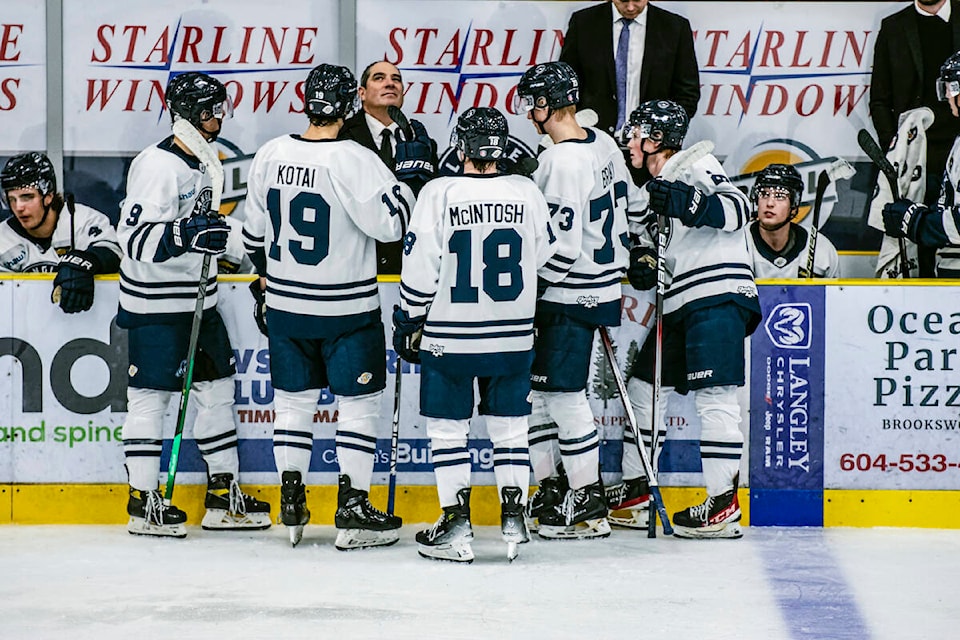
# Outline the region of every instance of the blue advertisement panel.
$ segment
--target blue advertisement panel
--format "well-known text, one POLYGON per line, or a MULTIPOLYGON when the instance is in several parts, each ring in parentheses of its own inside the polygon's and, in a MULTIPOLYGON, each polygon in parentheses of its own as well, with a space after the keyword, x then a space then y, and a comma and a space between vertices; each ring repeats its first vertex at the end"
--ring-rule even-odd
POLYGON ((750 476, 751 480, 751 522, 756 525, 822 526, 823 466, 823 383, 825 371, 824 350, 824 286, 789 287, 768 285, 759 288, 764 321, 752 337, 751 346, 750 476))

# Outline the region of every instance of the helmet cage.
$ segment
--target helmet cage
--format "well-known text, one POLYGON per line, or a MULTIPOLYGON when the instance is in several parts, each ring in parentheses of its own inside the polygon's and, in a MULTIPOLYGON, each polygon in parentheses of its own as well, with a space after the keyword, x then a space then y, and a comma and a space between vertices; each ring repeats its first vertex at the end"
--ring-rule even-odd
POLYGON ((173 78, 167 86, 165 101, 173 120, 184 119, 191 123, 194 127, 201 128, 203 124, 211 119, 221 120, 233 117, 233 105, 223 84, 215 78, 198 72, 188 72, 173 78))
POLYGON ((760 172, 750 192, 750 199, 756 206, 761 196, 777 195, 782 192, 786 192, 790 198, 790 211, 795 211, 799 208, 804 190, 803 180, 794 166, 786 164, 771 164, 760 172))

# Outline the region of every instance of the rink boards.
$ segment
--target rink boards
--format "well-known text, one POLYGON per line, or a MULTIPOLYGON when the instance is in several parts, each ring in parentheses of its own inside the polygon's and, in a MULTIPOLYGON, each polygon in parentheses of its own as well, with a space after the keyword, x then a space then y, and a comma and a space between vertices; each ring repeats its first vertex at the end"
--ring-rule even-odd
MULTIPOLYGON (((748 384, 741 392, 746 446, 741 475, 741 500, 753 525, 960 527, 960 445, 960 386, 952 372, 960 363, 957 345, 960 328, 960 293, 935 281, 897 285, 888 282, 851 280, 809 284, 773 282, 760 287, 764 320, 751 339, 748 384)), ((100 278, 93 310, 68 317, 49 302, 49 276, 0 277, 0 373, 9 381, 0 397, 0 522, 41 523, 124 522, 125 476, 120 438, 125 413, 126 335, 115 327, 117 280, 100 278)), ((272 454, 272 389, 269 383, 269 352, 252 319, 247 277, 222 278, 219 305, 236 352, 235 408, 244 483, 275 505, 279 503, 272 454)), ((403 365, 397 512, 411 522, 432 520, 438 511, 424 423, 418 412, 419 368, 403 365)), ((698 448, 699 425, 691 400, 674 396, 666 417, 669 431, 660 466, 669 511, 702 498, 698 448)), ((593 357, 587 391, 602 438, 601 468, 608 483, 617 479, 625 418, 611 373, 598 348, 593 357)), ((308 479, 315 523, 332 522, 336 477, 334 438, 337 398, 322 392, 317 408, 314 450, 308 479)), ((612 332, 621 371, 627 368, 653 321, 650 295, 625 287, 622 326, 612 332)), ((476 418, 470 443, 475 485, 474 516, 480 524, 497 521, 491 449, 481 418, 476 418)), ((193 516, 202 514, 204 467, 191 435, 189 415, 178 473, 177 503, 193 516)), ((388 377, 374 479, 373 501, 384 500, 389 464, 389 438, 396 353, 387 352, 388 377)), ((381 307, 390 310, 398 298, 396 281, 381 281, 381 307)), ((168 408, 166 437, 172 436, 176 402, 168 408)))

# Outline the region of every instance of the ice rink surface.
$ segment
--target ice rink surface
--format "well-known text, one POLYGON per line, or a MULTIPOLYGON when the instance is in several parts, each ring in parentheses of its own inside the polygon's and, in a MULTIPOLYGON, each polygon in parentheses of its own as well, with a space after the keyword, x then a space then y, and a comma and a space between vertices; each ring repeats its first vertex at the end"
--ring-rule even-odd
POLYGON ((405 639, 702 638, 706 640, 879 639, 960 638, 960 532, 943 530, 746 528, 740 541, 687 541, 616 529, 606 541, 534 541, 520 547, 520 557, 509 565, 497 527, 476 527, 475 562, 468 566, 419 558, 413 536, 422 525, 405 525, 400 542, 391 548, 339 553, 333 546, 335 528, 308 525, 301 546, 291 549, 283 526, 256 533, 211 533, 192 526, 184 541, 130 536, 123 526, 30 526, 0 525, 0 639, 129 639, 362 638, 405 639))

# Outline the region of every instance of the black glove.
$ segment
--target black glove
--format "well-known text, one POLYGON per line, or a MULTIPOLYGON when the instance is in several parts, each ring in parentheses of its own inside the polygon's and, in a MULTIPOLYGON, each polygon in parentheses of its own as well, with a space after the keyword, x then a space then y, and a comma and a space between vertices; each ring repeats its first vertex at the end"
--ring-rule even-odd
POLYGON ((650 181, 645 185, 650 195, 650 208, 657 214, 679 219, 684 226, 693 227, 705 226, 712 207, 720 207, 720 226, 722 226, 722 207, 716 200, 715 196, 708 196, 695 187, 681 182, 672 182, 658 179, 650 181))
POLYGON ((646 291, 654 288, 657 284, 657 252, 654 248, 643 246, 635 246, 630 250, 629 265, 627 271, 627 278, 631 285, 639 291, 646 291))
POLYGON ((397 140, 395 156, 395 174, 398 180, 405 182, 412 181, 421 185, 434 177, 433 158, 435 154, 436 143, 429 137, 424 126, 418 120, 410 120, 409 124, 413 135, 412 139, 397 140))
POLYGON ((194 215, 173 222, 169 228, 174 249, 173 254, 178 255, 188 251, 213 255, 218 255, 225 252, 230 228, 220 215, 194 215))
POLYGON ((53 285, 54 289, 51 298, 54 303, 59 302, 60 308, 66 313, 70 314, 90 310, 94 300, 94 276, 97 271, 98 261, 96 257, 88 252, 80 250, 74 250, 67 253, 61 258, 53 285))
POLYGON ((905 199, 901 199, 883 206, 882 214, 885 231, 888 236, 895 238, 908 238, 917 243, 920 223, 927 209, 924 205, 905 199))
POLYGON ((393 336, 393 344, 394 348, 401 358, 409 363, 420 364, 420 344, 425 321, 425 317, 411 319, 406 311, 395 305, 392 317, 394 331, 393 336))
POLYGON ((254 308, 253 315, 259 330, 264 336, 268 336, 266 317, 266 299, 265 292, 261 287, 261 282, 259 277, 250 283, 250 290, 254 298, 254 308))
POLYGON ((537 298, 538 300, 543 297, 547 289, 551 286, 551 282, 541 277, 537 277, 537 298))

